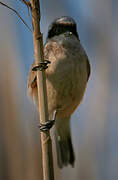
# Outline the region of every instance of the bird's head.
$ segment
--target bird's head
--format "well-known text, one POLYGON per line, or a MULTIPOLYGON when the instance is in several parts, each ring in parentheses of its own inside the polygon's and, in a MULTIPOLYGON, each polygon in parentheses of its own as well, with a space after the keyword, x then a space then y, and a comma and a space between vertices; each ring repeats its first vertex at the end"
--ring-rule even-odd
POLYGON ((79 34, 78 36, 77 30, 76 23, 73 18, 67 16, 63 16, 60 18, 55 19, 49 27, 48 32, 47 39, 49 39, 55 36, 57 36, 64 33, 69 32, 76 36, 78 40, 79 38, 79 34))

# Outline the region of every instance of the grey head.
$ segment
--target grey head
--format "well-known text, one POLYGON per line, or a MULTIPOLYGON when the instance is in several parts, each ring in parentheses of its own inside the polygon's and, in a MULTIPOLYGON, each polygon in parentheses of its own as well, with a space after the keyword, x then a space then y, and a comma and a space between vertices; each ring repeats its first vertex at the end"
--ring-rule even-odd
POLYGON ((71 32, 72 34, 76 36, 77 39, 79 39, 79 34, 78 36, 77 30, 76 23, 73 18, 66 16, 62 16, 62 17, 55 19, 49 27, 48 31, 47 40, 54 37, 54 36, 58 36, 59 35, 67 32, 71 32))

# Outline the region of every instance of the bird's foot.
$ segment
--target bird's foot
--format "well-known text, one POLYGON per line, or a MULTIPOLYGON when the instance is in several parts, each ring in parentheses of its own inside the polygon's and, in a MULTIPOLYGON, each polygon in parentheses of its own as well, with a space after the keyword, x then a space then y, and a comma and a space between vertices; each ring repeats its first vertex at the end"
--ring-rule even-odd
POLYGON ((45 132, 45 131, 49 131, 51 129, 55 122, 55 120, 50 120, 46 121, 46 122, 42 124, 41 122, 39 126, 40 131, 45 132))
POLYGON ((40 130, 40 131, 45 132, 45 131, 49 131, 51 129, 55 122, 57 113, 57 110, 55 110, 53 114, 53 120, 49 120, 42 124, 41 122, 39 126, 40 130))
POLYGON ((44 62, 41 62, 36 65, 32 68, 32 71, 36 71, 41 70, 39 71, 46 70, 48 68, 48 64, 52 63, 48 60, 44 60, 44 62))

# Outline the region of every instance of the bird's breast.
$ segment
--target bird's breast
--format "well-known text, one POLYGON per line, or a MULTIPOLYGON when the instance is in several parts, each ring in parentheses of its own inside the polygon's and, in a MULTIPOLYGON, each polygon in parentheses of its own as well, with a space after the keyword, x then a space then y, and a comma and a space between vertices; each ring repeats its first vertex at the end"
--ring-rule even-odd
POLYGON ((79 50, 78 52, 67 48, 66 49, 63 47, 58 48, 56 47, 55 51, 50 52, 49 59, 50 61, 51 59, 51 64, 47 70, 46 74, 47 76, 47 87, 48 99, 49 109, 54 109, 59 106, 60 107, 66 112, 68 110, 71 115, 73 111, 74 111, 79 104, 82 99, 85 90, 86 84, 86 66, 83 60, 82 63, 79 59, 79 50))

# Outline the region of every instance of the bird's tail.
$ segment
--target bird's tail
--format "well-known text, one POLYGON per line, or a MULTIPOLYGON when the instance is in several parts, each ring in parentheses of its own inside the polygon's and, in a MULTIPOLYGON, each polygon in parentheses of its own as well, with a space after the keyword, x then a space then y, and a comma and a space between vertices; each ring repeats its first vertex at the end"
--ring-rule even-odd
POLYGON ((73 168, 75 159, 72 142, 71 138, 70 123, 70 118, 69 118, 65 117, 67 118, 63 118, 59 119, 61 118, 57 119, 59 118, 56 119, 55 130, 55 139, 56 145, 57 157, 57 161, 59 168, 61 168, 68 165, 68 164, 72 165, 73 168))

